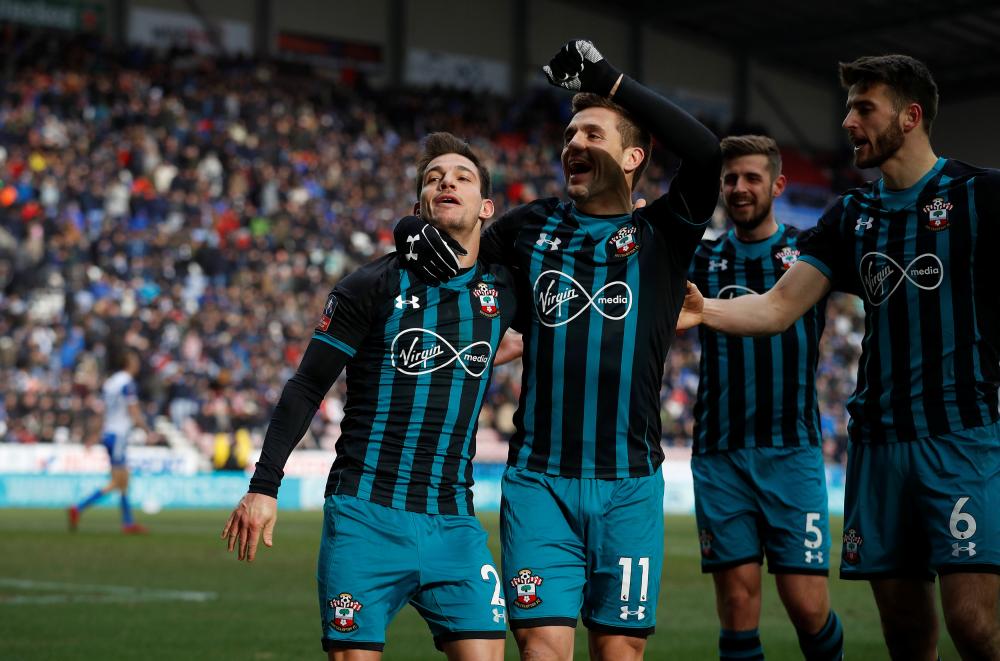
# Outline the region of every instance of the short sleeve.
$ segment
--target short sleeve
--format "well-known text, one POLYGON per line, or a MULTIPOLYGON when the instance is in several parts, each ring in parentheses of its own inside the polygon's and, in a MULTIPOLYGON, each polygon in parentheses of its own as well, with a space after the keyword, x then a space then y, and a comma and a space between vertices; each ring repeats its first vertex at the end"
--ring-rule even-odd
POLYGON ((854 293, 855 288, 849 286, 851 250, 843 234, 845 206, 844 199, 840 198, 823 214, 816 226, 800 234, 797 243, 800 254, 798 259, 813 266, 831 281, 834 289, 854 293))
POLYGON ((375 303, 379 299, 379 293, 385 291, 384 270, 373 268, 369 265, 351 274, 339 282, 328 296, 313 335, 314 339, 321 341, 353 357, 371 328, 375 312, 375 303))

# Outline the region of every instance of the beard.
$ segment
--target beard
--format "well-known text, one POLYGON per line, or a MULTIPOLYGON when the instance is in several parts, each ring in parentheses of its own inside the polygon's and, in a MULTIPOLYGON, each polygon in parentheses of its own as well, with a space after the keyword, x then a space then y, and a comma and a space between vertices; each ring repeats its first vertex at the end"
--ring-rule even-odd
POLYGON ((898 123, 898 113, 890 123, 889 127, 875 138, 874 142, 870 144, 871 155, 863 160, 860 156, 860 152, 856 152, 854 158, 855 166, 861 169, 874 168, 880 167, 900 149, 904 142, 904 134, 898 123))
POLYGON ((592 167, 588 183, 573 185, 569 184, 569 176, 567 175, 566 193, 578 206, 598 197, 604 197, 615 200, 625 212, 631 210, 631 189, 620 163, 613 158, 609 153, 599 148, 591 147, 588 151, 592 167))
POLYGON ((734 225, 745 231, 751 231, 757 228, 767 219, 771 212, 773 204, 773 199, 769 199, 751 216, 745 220, 737 220, 732 213, 727 212, 727 214, 734 225))

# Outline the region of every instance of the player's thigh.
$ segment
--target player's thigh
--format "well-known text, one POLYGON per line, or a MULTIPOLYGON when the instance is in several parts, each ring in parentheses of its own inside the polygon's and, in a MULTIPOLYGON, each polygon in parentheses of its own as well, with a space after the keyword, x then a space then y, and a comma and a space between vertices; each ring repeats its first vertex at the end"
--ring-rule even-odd
POLYGON ((845 515, 840 576, 844 579, 882 581, 899 579, 925 581, 934 578, 929 562, 930 549, 911 477, 910 442, 876 444, 855 442, 849 446, 845 489, 845 515))
POLYGON ((959 573, 941 575, 941 586, 942 608, 950 629, 957 624, 976 629, 996 630, 1000 623, 997 618, 1000 608, 1000 575, 991 573, 959 573))
POLYGON ((515 639, 522 659, 543 659, 547 661, 551 659, 571 659, 573 655, 575 642, 575 628, 568 626, 528 626, 512 629, 512 633, 515 639))
POLYGON ((777 574, 785 573, 827 575, 829 569, 830 539, 827 490, 822 452, 819 447, 800 447, 796 448, 761 448, 752 450, 753 464, 751 472, 762 516, 762 534, 769 572, 777 574))
POLYGON ((913 461, 917 482, 920 486, 920 503, 931 550, 931 565, 940 574, 955 573, 1000 572, 1000 442, 1000 423, 988 426, 944 435, 915 444, 913 461))
POLYGON ((700 549, 702 571, 708 573, 742 565, 751 562, 758 563, 762 561, 761 541, 758 530, 759 510, 756 496, 749 482, 742 459, 734 452, 694 455, 691 462, 694 485, 696 519, 700 549))
POLYGON ((127 439, 125 434, 106 432, 101 436, 101 443, 107 451, 112 468, 126 466, 126 457, 127 439))
POLYGON ((379 661, 382 657, 382 652, 378 651, 353 649, 332 649, 328 651, 328 661, 379 661))
POLYGON ((589 630, 603 633, 643 637, 652 633, 656 623, 656 614, 663 560, 663 476, 658 470, 651 476, 613 480, 591 480, 591 488, 602 509, 593 508, 587 520, 587 550, 590 567, 582 612, 583 619, 589 630))
POLYGON ((503 476, 500 524, 502 576, 511 628, 547 626, 575 626, 583 600, 583 590, 586 579, 586 558, 577 498, 572 492, 575 481, 508 467, 503 476))
POLYGON ((411 602, 428 624, 438 648, 444 650, 446 644, 457 641, 484 641, 485 648, 490 648, 490 641, 500 641, 501 650, 507 627, 507 615, 499 574, 487 544, 487 534, 475 516, 441 515, 424 515, 417 520, 421 529, 417 545, 420 585, 411 602))
POLYGON ((449 661, 502 661, 504 654, 504 647, 505 641, 501 639, 463 639, 443 643, 442 650, 449 661))
POLYGON ((129 471, 123 464, 118 466, 112 466, 111 471, 111 483, 114 488, 124 491, 128 488, 129 482, 129 471))
POLYGON ((381 652, 385 641, 385 629, 393 617, 418 590, 418 577, 416 535, 412 513, 385 507, 352 497, 334 495, 327 497, 324 508, 324 523, 317 572, 324 649, 357 649, 381 652))

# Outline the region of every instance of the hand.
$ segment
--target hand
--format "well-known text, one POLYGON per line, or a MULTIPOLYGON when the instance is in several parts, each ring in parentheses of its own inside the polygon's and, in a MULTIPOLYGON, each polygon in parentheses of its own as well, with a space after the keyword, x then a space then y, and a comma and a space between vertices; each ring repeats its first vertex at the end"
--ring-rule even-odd
POLYGON ((401 265, 409 269, 428 285, 437 285, 447 281, 459 273, 458 255, 465 256, 468 252, 446 232, 442 233, 432 225, 417 216, 406 216, 398 222, 393 231, 396 247, 401 265))
POLYGON ((543 69, 550 83, 572 91, 597 93, 602 96, 609 96, 622 73, 607 62, 590 40, 577 39, 567 42, 543 69))
POLYGON ((266 495, 255 493, 246 493, 229 517, 222 532, 221 538, 228 539, 227 548, 231 553, 236 548, 238 560, 252 562, 255 558, 258 544, 262 532, 264 545, 270 548, 273 544, 273 533, 277 515, 277 499, 266 495))
POLYGON ((681 311, 676 326, 676 331, 679 333, 703 323, 704 297, 694 284, 689 281, 686 284, 687 289, 681 311))

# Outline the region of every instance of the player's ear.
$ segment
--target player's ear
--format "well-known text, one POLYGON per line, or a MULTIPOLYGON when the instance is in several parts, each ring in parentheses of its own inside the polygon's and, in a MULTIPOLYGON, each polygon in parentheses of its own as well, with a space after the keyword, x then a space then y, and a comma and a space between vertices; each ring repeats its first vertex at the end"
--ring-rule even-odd
POLYGON ((903 124, 902 128, 904 132, 908 132, 921 125, 922 123, 923 111, 921 106, 917 103, 910 103, 905 107, 901 113, 903 124))
POLYGON ((785 175, 779 174, 772 184, 772 197, 776 198, 781 196, 786 186, 787 182, 785 175))
POLYGON ((645 151, 640 147, 629 147, 624 149, 624 161, 622 166, 626 174, 632 174, 641 165, 645 157, 645 151))
POLYGON ((414 204, 413 209, 413 215, 418 216, 420 216, 420 206, 419 202, 418 202, 414 204))
POLYGON ((482 199, 481 209, 478 217, 481 221, 486 220, 492 217, 495 213, 495 209, 494 202, 490 199, 482 199))

